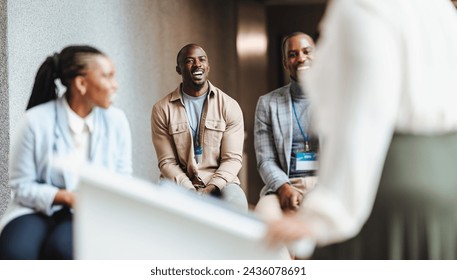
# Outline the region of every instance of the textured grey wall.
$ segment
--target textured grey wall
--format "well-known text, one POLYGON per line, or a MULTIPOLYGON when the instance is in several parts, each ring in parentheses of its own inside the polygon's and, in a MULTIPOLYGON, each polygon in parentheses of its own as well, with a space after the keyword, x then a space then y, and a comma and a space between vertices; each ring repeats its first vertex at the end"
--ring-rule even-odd
POLYGON ((90 44, 100 48, 113 58, 117 67, 117 76, 120 87, 118 100, 116 105, 124 109, 131 124, 134 144, 134 165, 135 175, 151 179, 157 179, 159 174, 150 135, 150 111, 153 104, 160 98, 175 88, 180 80, 175 71, 175 58, 180 47, 189 42, 196 42, 202 44, 208 52, 212 66, 211 81, 236 97, 236 57, 235 36, 236 32, 235 9, 233 1, 198 0, 194 1, 182 0, 153 1, 149 0, 82 0, 78 1, 66 0, 16 0, 9 2, 8 32, 9 46, 10 83, 11 139, 14 142, 16 124, 21 120, 31 89, 36 71, 45 57, 69 44, 90 44))
POLYGON ((10 190, 8 186, 8 175, 9 141, 9 121, 8 82, 7 59, 7 0, 0 0, 0 217, 5 209, 10 196, 10 190))
MULTIPOLYGON (((237 64, 236 47, 236 1, 214 0, 81 0, 17 0, 11 1, 1 0, 2 6, 1 18, 2 30, 6 25, 6 2, 8 2, 7 24, 9 100, 9 127, 11 143, 14 144, 16 129, 21 120, 30 94, 37 69, 47 56, 70 44, 88 44, 96 46, 112 57, 116 65, 119 88, 116 105, 124 110, 131 124, 133 140, 134 176, 156 181, 159 176, 155 152, 152 146, 150 127, 150 114, 152 105, 159 99, 174 89, 178 84, 180 77, 175 71, 175 57, 180 48, 187 43, 194 42, 203 45, 208 53, 211 65, 210 79, 216 85, 237 99, 241 95, 237 92, 236 75, 237 64)), ((2 125, 2 149, 6 149, 8 137, 5 132, 9 128, 2 125)), ((2 101, 7 92, 5 88, 6 84, 1 81, 2 90, 2 101)), ((6 40, 2 35, 2 51, 6 40)), ((5 112, 2 107, 2 119, 5 112)), ((2 162, 7 155, 2 155, 2 162)))

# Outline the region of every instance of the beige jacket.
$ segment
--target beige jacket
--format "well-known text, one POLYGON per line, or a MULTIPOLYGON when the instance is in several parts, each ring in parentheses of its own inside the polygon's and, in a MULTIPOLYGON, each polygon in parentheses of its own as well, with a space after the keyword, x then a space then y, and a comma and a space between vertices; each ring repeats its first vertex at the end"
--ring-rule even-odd
POLYGON ((201 179, 206 185, 213 184, 221 189, 228 183, 239 183, 238 174, 241 168, 244 137, 244 125, 242 112, 239 103, 209 82, 209 93, 204 107, 200 125, 200 137, 203 149, 202 160, 198 165, 194 158, 193 141, 181 93, 181 84, 172 92, 157 102, 152 109, 151 120, 152 138, 158 160, 158 164, 161 174, 161 178, 167 178, 190 189, 194 188, 191 180, 194 176, 201 179))

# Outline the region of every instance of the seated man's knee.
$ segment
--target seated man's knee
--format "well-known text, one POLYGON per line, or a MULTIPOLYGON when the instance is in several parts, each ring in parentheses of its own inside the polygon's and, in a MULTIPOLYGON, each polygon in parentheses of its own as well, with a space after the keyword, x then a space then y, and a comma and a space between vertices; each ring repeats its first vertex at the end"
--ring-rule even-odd
POLYGON ((255 208, 254 212, 262 219, 266 221, 270 221, 274 220, 281 219, 283 214, 280 204, 278 196, 275 194, 268 194, 270 195, 265 195, 261 196, 255 208))
POLYGON ((230 183, 232 184, 227 184, 222 190, 222 196, 223 200, 229 203, 239 209, 246 211, 248 210, 248 204, 247 200, 246 195, 242 189, 238 184, 230 183))

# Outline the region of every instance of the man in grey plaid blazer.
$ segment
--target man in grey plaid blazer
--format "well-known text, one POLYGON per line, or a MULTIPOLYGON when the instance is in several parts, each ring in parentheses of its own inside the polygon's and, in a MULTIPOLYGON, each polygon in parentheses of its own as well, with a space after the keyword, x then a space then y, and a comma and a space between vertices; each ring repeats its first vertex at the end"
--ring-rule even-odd
POLYGON ((304 71, 311 66, 314 42, 309 35, 299 32, 295 32, 285 37, 282 45, 283 65, 290 75, 291 82, 286 85, 260 97, 257 104, 254 131, 254 141, 258 170, 265 184, 262 190, 260 199, 254 211, 266 220, 280 219, 284 212, 295 211, 299 208, 304 196, 314 185, 316 181, 315 173, 317 166, 318 139, 310 130, 310 114, 309 99, 298 84, 297 79, 299 71, 304 71))

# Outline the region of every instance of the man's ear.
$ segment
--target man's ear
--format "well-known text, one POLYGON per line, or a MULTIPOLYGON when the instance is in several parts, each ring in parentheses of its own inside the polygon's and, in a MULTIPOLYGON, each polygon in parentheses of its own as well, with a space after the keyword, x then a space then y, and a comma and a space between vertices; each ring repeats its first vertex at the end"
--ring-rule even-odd
POLYGON ((288 70, 286 63, 286 61, 284 58, 282 61, 283 68, 286 70, 288 70))
POLYGON ((75 86, 78 91, 83 97, 86 93, 87 89, 87 84, 86 80, 84 76, 77 76, 76 78, 75 76, 74 82, 73 80, 75 86))
POLYGON ((180 76, 182 74, 181 70, 179 66, 176 66, 176 71, 180 76))

